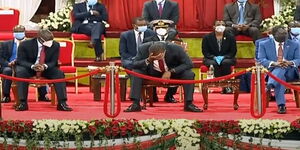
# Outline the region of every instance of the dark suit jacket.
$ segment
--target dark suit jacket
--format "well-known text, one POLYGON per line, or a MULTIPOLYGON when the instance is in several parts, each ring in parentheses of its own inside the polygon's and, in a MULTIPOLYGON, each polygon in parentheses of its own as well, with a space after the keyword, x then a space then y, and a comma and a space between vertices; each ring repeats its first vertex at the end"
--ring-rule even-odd
POLYGON ((0 68, 7 67, 9 62, 9 60, 12 54, 13 46, 14 42, 13 40, 9 40, 9 41, 2 42, 0 46, 1 53, 0 54, 1 55, 0 58, 0 63, 1 67, 0 68))
POLYGON ((91 21, 95 21, 100 22, 109 20, 108 19, 108 15, 106 9, 104 5, 100 3, 95 4, 92 9, 98 11, 100 14, 100 16, 96 16, 92 15, 91 14, 87 9, 86 1, 81 3, 75 4, 73 7, 73 14, 75 21, 72 26, 71 31, 77 33, 79 29, 79 27, 82 23, 83 21, 87 19, 91 21))
MULTIPOLYGON (((22 66, 31 70, 31 66, 35 64, 38 54, 38 46, 37 39, 35 38, 32 39, 21 42, 18 48, 17 61, 17 65, 22 66)), ((58 62, 60 46, 58 42, 54 41, 52 46, 50 48, 46 47, 45 52, 45 63, 48 67, 49 68, 56 67, 58 66, 58 62)))
POLYGON ((204 56, 204 58, 211 59, 212 59, 216 56, 224 56, 224 58, 229 59, 234 59, 237 51, 236 42, 235 37, 232 35, 226 32, 224 32, 221 48, 221 51, 219 51, 219 49, 217 41, 215 34, 215 32, 212 32, 204 36, 202 43, 202 52, 204 56))
MULTIPOLYGON (((192 61, 186 53, 181 46, 179 46, 176 44, 168 42, 166 42, 166 47, 165 60, 166 64, 169 69, 175 69, 175 73, 179 74, 183 72, 184 71, 192 69, 193 65, 192 61)), ((147 70, 147 65, 145 61, 148 58, 149 54, 149 48, 153 43, 154 42, 149 42, 141 45, 139 50, 135 58, 134 63, 133 63, 135 68, 141 69, 143 70, 147 70)))
MULTIPOLYGON (((122 59, 129 59, 136 56, 137 50, 136 39, 135 35, 134 30, 130 30, 128 31, 122 32, 120 37, 120 41, 119 52, 122 59)), ((156 35, 154 34, 156 33, 151 30, 147 29, 144 33, 143 43, 145 40, 145 39, 151 36, 156 35)))
POLYGON ((151 0, 149 1, 144 3, 143 13, 143 17, 149 22, 154 21, 152 20, 162 19, 166 19, 174 21, 175 26, 178 22, 179 18, 179 8, 178 3, 170 0, 165 0, 164 6, 163 9, 162 16, 159 15, 159 13, 156 1, 155 0, 151 0))
POLYGON ((295 11, 294 20, 299 21, 300 21, 300 6, 297 6, 295 11))
MULTIPOLYGON (((252 27, 259 27, 261 22, 261 15, 259 7, 255 4, 250 4, 252 3, 248 2, 245 5, 244 14, 245 20, 245 24, 249 25, 252 27)), ((237 2, 233 2, 235 3, 232 3, 225 5, 224 10, 224 20, 227 26, 232 26, 232 24, 238 24, 239 18, 239 6, 237 2)))

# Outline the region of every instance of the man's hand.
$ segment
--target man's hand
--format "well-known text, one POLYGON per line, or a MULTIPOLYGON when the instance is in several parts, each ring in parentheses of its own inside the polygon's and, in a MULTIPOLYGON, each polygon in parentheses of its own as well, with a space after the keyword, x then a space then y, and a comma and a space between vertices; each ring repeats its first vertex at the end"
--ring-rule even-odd
POLYGON ((243 26, 243 25, 238 24, 235 24, 231 26, 237 30, 237 31, 241 31, 243 26))
POLYGON ((163 59, 164 56, 163 53, 161 53, 155 56, 153 53, 150 53, 149 57, 147 59, 151 62, 155 61, 153 60, 158 60, 163 59))
POLYGON ((281 67, 286 68, 293 65, 293 62, 289 61, 282 61, 281 63, 281 67))
POLYGON ((98 11, 94 10, 92 10, 93 14, 93 15, 98 16, 100 16, 100 13, 98 11))
POLYGON ((15 65, 16 61, 14 61, 16 60, 12 61, 9 63, 8 64, 9 67, 11 67, 15 65))
POLYGON ((245 31, 248 30, 250 26, 248 25, 243 24, 241 28, 243 30, 241 31, 245 31))
MULTIPOLYGON (((169 71, 165 71, 163 75, 162 74, 162 79, 170 79, 171 76, 171 72, 169 71)), ((166 84, 165 82, 164 84, 166 84)))
POLYGON ((45 70, 45 69, 44 65, 39 64, 35 64, 33 67, 34 71, 39 72, 41 72, 45 70))

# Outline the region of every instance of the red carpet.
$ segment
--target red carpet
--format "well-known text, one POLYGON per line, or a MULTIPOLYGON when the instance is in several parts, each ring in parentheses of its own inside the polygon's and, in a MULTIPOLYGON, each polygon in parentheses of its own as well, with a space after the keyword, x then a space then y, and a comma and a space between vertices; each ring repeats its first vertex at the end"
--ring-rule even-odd
MULTIPOLYGON (((208 109, 202 113, 183 112, 183 103, 170 104, 163 102, 163 95, 159 95, 161 102, 154 103, 154 107, 149 107, 141 112, 133 113, 124 113, 123 110, 127 108, 131 103, 130 101, 122 102, 122 111, 117 118, 151 119, 151 118, 162 119, 197 119, 214 120, 247 119, 252 118, 250 114, 250 94, 240 94, 238 102, 239 101, 240 108, 235 112, 232 107, 233 103, 233 95, 228 95, 213 93, 209 95, 209 105, 208 109)), ((89 92, 88 87, 80 87, 78 96, 74 92, 74 88, 70 87, 68 90, 68 104, 75 110, 71 112, 66 112, 56 111, 56 106, 52 106, 50 103, 42 102, 35 102, 34 97, 34 93, 32 89, 30 90, 29 99, 29 111, 17 112, 12 108, 13 103, 2 104, 2 115, 4 120, 20 120, 43 119, 79 119, 86 120, 107 118, 103 112, 103 101, 93 101, 93 95, 89 92)), ((292 99, 292 94, 287 94, 287 114, 280 115, 276 113, 277 109, 275 102, 271 102, 266 114, 263 118, 266 119, 283 119, 292 121, 300 117, 300 109, 296 108, 296 104, 292 99)), ((194 97, 196 105, 202 108, 203 102, 202 95, 196 91, 194 97)))

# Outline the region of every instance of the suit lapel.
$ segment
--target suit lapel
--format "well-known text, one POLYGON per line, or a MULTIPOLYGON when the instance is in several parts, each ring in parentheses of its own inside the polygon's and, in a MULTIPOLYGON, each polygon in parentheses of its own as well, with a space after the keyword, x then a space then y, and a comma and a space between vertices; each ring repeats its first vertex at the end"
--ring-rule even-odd
POLYGON ((153 18, 160 18, 159 12, 158 9, 156 2, 157 1, 152 1, 151 6, 152 4, 152 9, 154 12, 155 17, 153 18))
POLYGON ((283 56, 284 54, 283 58, 288 59, 288 55, 290 47, 290 44, 287 40, 286 43, 284 45, 283 52, 283 56))
POLYGON ((233 6, 233 9, 237 10, 235 11, 233 10, 235 14, 234 13, 233 18, 234 20, 233 21, 235 22, 233 23, 238 23, 239 15, 239 6, 237 2, 235 2, 233 6))
POLYGON ((167 10, 170 9, 170 2, 166 0, 163 7, 163 10, 161 18, 166 18, 168 17, 164 16, 168 14, 165 12, 169 11, 167 10))
POLYGON ((11 56, 13 51, 14 41, 13 39, 8 45, 8 51, 9 49, 8 53, 9 59, 11 56))
POLYGON ((133 40, 131 42, 136 49, 134 50, 137 50, 137 46, 135 33, 133 29, 131 33, 130 31, 130 36, 131 36, 133 37, 129 39, 133 40))
POLYGON ((278 56, 277 58, 276 47, 276 45, 274 44, 276 44, 273 39, 269 39, 269 44, 267 45, 270 45, 270 48, 265 49, 268 51, 265 53, 269 53, 267 52, 271 53, 270 56, 271 56, 271 60, 277 61, 278 56), (275 50, 272 50, 273 49, 275 50))
POLYGON ((33 53, 35 57, 36 60, 38 53, 38 43, 36 42, 38 42, 37 38, 34 38, 32 41, 33 49, 33 53))
POLYGON ((86 3, 82 3, 82 8, 81 6, 82 12, 87 12, 88 11, 87 8, 86 3))
MULTIPOLYGON (((215 33, 213 33, 211 37, 211 38, 213 49, 214 50, 215 50, 218 54, 219 50, 217 39, 215 33)), ((222 44, 223 46, 223 42, 222 40, 222 44)))
MULTIPOLYGON (((251 4, 250 6, 249 2, 246 2, 245 6, 244 15, 244 21, 247 21, 246 20, 247 16, 246 18, 248 12, 251 8, 251 4)), ((244 22, 246 23, 248 22, 244 22)))

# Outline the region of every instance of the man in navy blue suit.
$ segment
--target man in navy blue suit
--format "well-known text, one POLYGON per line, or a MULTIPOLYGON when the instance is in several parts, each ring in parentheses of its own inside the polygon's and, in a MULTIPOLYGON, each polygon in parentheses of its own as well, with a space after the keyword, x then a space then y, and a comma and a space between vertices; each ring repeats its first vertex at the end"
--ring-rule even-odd
MULTIPOLYGON (((288 38, 288 33, 283 26, 277 26, 272 29, 272 34, 274 37, 274 39, 271 38, 260 43, 258 53, 258 59, 261 64, 265 67, 274 75, 284 81, 291 81, 299 79, 298 67, 300 63, 300 49, 298 43, 289 39, 288 38)), ((267 84, 267 90, 274 88, 275 93, 275 97, 278 107, 278 114, 282 114, 286 113, 286 109, 285 105, 286 101, 284 96, 285 90, 285 86, 279 83, 272 78, 269 78, 267 84)))
MULTIPOLYGON (((25 27, 21 25, 18 25, 14 27, 13 32, 14 38, 13 40, 5 41, 1 43, 0 48, 1 51, 0 56, 0 72, 5 75, 10 76, 12 76, 13 72, 13 66, 15 66, 17 57, 18 47, 20 43, 26 40, 25 33, 25 27)), ((1 101, 3 103, 7 103, 11 101, 10 92, 12 81, 10 80, 4 79, 3 82, 3 97, 1 101)), ((38 88, 38 92, 39 96, 37 100, 42 101, 50 102, 51 100, 46 96, 47 92, 47 86, 43 86, 38 88)))
POLYGON ((75 19, 75 22, 73 23, 71 31, 74 33, 80 33, 85 34, 89 36, 91 36, 91 44, 93 48, 94 46, 96 58, 95 61, 100 61, 101 59, 101 55, 103 51, 101 43, 101 35, 104 34, 105 30, 105 23, 108 19, 108 15, 105 6, 102 4, 97 2, 97 0, 86 0, 85 2, 79 3, 74 5, 73 10, 73 15, 75 19))
POLYGON ((146 38, 155 35, 155 32, 147 28, 147 23, 145 19, 140 17, 139 17, 132 19, 132 24, 134 29, 128 31, 122 32, 120 38, 119 51, 121 58, 121 62, 124 68, 133 69, 132 63, 136 55, 138 50, 138 46, 142 44, 146 38))

